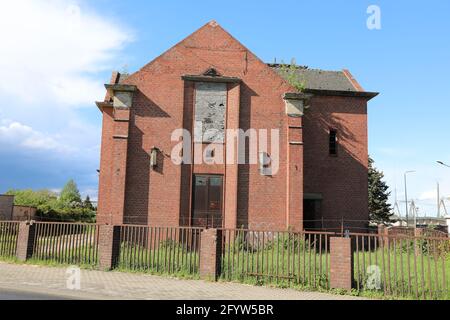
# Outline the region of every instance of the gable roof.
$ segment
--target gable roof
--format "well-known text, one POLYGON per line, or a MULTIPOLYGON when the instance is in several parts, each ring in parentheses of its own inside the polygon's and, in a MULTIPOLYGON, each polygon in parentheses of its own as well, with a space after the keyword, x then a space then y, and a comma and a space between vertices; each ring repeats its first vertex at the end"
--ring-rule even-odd
MULTIPOLYGON (((306 89, 321 90, 346 91, 360 91, 352 83, 349 78, 345 75, 344 71, 329 71, 317 69, 310 69, 307 67, 299 67, 295 72, 297 73, 300 80, 305 82, 306 89)), ((282 72, 282 64, 267 64, 274 70, 283 77, 286 78, 285 72, 282 72)))
MULTIPOLYGON (((331 71, 316 69, 310 69, 304 66, 300 66, 295 71, 298 75, 298 79, 304 83, 305 87, 305 92, 322 95, 343 96, 351 96, 368 98, 369 100, 378 95, 378 92, 368 92, 364 90, 348 70, 345 69, 341 71, 331 71)), ((291 65, 275 64, 267 64, 282 77, 287 80, 287 74, 281 70, 284 65, 288 67, 291 65)))
MULTIPOLYGON (((336 71, 331 71, 316 69, 310 69, 307 67, 300 67, 294 72, 297 72, 300 80, 305 82, 305 92, 326 95, 361 96, 371 98, 379 94, 374 92, 366 92, 353 77, 348 70, 336 71)), ((131 74, 122 74, 116 73, 113 82, 119 84, 126 84, 140 71, 150 66, 161 57, 169 53, 179 46, 183 46, 187 48, 194 49, 199 34, 201 34, 200 38, 205 35, 208 37, 217 37, 217 32, 225 34, 230 39, 215 44, 228 50, 231 45, 238 51, 244 51, 251 54, 275 74, 279 76, 281 80, 290 85, 285 73, 282 70, 283 64, 264 64, 258 57, 252 53, 229 33, 213 20, 205 25, 153 60, 143 67, 138 72, 131 74)), ((210 47, 206 46, 199 49, 207 49, 210 47)))

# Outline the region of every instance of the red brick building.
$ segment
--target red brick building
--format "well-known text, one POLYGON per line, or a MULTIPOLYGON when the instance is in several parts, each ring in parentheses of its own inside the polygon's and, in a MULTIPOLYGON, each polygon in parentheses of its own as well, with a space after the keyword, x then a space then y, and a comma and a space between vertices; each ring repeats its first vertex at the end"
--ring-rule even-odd
POLYGON ((296 68, 297 79, 301 79, 305 88, 300 92, 285 79, 287 73, 283 66, 263 62, 215 22, 210 22, 136 72, 130 75, 113 74, 110 84, 105 85, 107 89, 105 101, 96 103, 103 115, 98 212, 97 220, 101 223, 145 224, 163 226, 192 225, 211 225, 231 228, 244 226, 254 229, 276 229, 314 227, 313 223, 305 220, 337 219, 368 220, 367 169, 368 164, 367 135, 367 102, 377 94, 364 91, 348 71, 327 71, 296 68), (223 133, 229 129, 255 130, 262 132, 268 130, 271 150, 258 152, 258 162, 197 163, 194 159, 198 154, 224 159, 230 154, 245 154, 248 159, 252 150, 251 142, 230 148, 228 144, 231 139, 223 133), (182 164, 175 163, 171 158, 178 141, 173 141, 172 133, 178 129, 183 129, 192 134, 191 140, 183 138, 182 164), (219 139, 210 140, 205 131, 209 126, 219 139), (275 173, 271 167, 274 153, 279 153, 275 173), (277 131, 279 142, 274 145, 275 137, 269 134, 277 131), (194 127, 199 124, 201 129, 198 137, 194 127), (226 149, 218 155, 217 145, 226 149))

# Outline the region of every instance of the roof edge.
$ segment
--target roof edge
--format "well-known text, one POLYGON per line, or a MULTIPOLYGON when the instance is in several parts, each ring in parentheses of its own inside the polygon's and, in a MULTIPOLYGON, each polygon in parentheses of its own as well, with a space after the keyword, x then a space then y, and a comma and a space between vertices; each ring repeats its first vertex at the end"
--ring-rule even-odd
POLYGON ((345 91, 333 90, 311 89, 305 89, 304 92, 306 93, 310 93, 315 95, 330 96, 338 96, 355 97, 366 98, 368 101, 379 95, 379 92, 356 91, 345 91))
POLYGON ((342 71, 343 73, 350 82, 354 88, 358 91, 362 92, 366 91, 363 88, 356 79, 350 72, 348 69, 342 69, 342 71))

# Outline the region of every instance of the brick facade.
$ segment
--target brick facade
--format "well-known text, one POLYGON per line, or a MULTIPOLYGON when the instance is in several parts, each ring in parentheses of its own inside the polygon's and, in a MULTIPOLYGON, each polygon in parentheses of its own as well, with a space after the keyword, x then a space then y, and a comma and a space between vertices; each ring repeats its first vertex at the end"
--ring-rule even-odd
POLYGON ((252 53, 215 22, 210 22, 135 73, 123 78, 120 74, 114 73, 104 102, 96 103, 103 114, 103 123, 99 187, 98 222, 113 224, 147 224, 155 226, 192 225, 193 191, 193 177, 197 174, 220 175, 223 179, 222 226, 232 228, 243 226, 253 229, 277 230, 286 229, 303 230, 304 198, 307 193, 319 194, 322 199, 321 210, 315 213, 316 217, 356 219, 367 220, 367 96, 314 95, 308 109, 296 115, 287 112, 286 95, 297 92, 286 80, 252 53), (171 152, 177 142, 170 140, 173 130, 183 128, 192 133, 196 85, 198 81, 227 82, 227 95, 225 125, 227 129, 254 129, 279 130, 279 171, 273 175, 261 175, 259 164, 231 164, 223 165, 189 164, 176 165, 171 160, 171 152), (329 125, 339 129, 339 153, 337 157, 329 157, 327 132, 329 125), (128 90, 131 98, 129 107, 117 103, 128 90), (157 150, 155 167, 150 166, 152 150, 157 150), (206 70, 217 72, 218 77, 206 76, 206 70))
POLYGON ((354 266, 352 244, 352 239, 350 238, 330 237, 330 288, 340 289, 351 290, 353 286, 354 272, 354 266))

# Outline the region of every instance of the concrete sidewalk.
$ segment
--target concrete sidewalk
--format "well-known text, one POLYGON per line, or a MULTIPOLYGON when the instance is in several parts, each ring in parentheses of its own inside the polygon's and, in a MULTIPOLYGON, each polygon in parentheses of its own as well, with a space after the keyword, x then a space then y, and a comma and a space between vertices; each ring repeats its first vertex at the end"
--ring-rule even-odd
POLYGON ((216 283, 197 280, 182 280, 151 275, 116 272, 108 272, 89 270, 81 270, 81 290, 68 290, 66 283, 69 275, 66 268, 11 264, 0 262, 0 291, 13 290, 39 294, 46 294, 65 299, 129 299, 170 300, 174 299, 185 300, 298 300, 338 300, 361 299, 357 297, 343 296, 313 292, 302 292, 289 289, 282 289, 252 286, 240 284, 220 282, 216 283))

